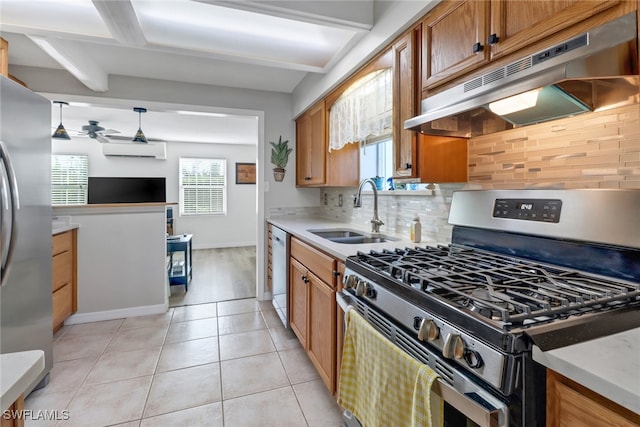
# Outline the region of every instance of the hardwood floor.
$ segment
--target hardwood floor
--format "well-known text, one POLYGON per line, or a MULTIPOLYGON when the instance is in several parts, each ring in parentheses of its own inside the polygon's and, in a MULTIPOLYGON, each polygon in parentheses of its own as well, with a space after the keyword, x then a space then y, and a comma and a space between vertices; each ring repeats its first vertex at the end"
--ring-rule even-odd
POLYGON ((256 250, 255 246, 243 247, 193 250, 193 276, 186 293, 183 285, 171 286, 171 295, 169 299, 170 307, 199 304, 256 297, 256 250))

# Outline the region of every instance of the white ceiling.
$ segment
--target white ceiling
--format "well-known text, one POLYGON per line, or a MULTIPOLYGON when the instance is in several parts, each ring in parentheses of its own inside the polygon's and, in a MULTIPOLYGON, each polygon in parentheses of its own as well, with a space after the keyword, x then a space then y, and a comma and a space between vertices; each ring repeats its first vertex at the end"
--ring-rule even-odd
MULTIPOLYGON (((94 92, 108 91, 109 75, 133 76, 193 83, 291 93, 307 73, 326 73, 373 25, 373 0, 335 1, 328 0, 308 1, 127 0, 0 0, 0 35, 9 42, 9 65, 65 69, 94 92)), ((172 140, 224 140, 226 123, 232 123, 231 129, 252 129, 255 117, 222 117, 177 115, 173 112, 149 110, 141 119, 146 136, 172 140), (210 128, 221 132, 203 136, 194 130, 210 128)), ((78 129, 89 120, 99 120, 101 126, 118 129, 124 134, 132 135, 137 128, 138 116, 129 107, 96 105, 88 107, 65 107, 62 118, 67 129, 78 129)), ((60 113, 56 106, 53 110, 53 123, 57 125, 60 113)), ((246 136, 239 136, 234 140, 243 141, 246 136)))

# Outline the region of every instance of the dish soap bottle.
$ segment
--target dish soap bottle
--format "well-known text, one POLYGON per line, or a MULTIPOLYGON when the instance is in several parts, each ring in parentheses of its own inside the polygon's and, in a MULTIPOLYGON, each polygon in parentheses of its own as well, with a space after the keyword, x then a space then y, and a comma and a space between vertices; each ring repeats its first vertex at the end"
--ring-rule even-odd
POLYGON ((421 240, 421 225, 420 220, 418 215, 416 215, 413 219, 412 223, 410 227, 410 240, 415 243, 419 243, 421 240))

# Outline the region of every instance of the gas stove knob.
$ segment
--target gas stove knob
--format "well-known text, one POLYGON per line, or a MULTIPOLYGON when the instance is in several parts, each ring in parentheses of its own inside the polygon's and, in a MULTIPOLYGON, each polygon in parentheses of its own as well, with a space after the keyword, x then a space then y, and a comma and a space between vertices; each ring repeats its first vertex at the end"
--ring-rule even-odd
POLYGON ((366 285, 365 296, 371 299, 375 299, 377 296, 377 292, 372 285, 368 284, 366 285))
POLYGON ((460 335, 456 333, 450 333, 446 337, 442 352, 443 356, 450 359, 454 358, 457 359, 461 359, 464 357, 465 349, 465 344, 460 335))
POLYGON ((464 353, 464 360, 467 362, 468 366, 474 369, 478 369, 482 367, 484 363, 482 358, 478 352, 474 350, 465 350, 464 353))
POLYGON ((418 329, 418 339, 422 341, 433 341, 439 337, 439 329, 434 321, 430 319, 423 318, 418 329))
POLYGON ((358 279, 356 275, 347 275, 344 280, 344 284, 346 288, 351 289, 351 288, 355 288, 357 283, 358 279))
POLYGON ((359 280, 356 285, 355 288, 355 294, 360 297, 364 295, 365 295, 366 291, 368 287, 367 283, 363 280, 359 280))

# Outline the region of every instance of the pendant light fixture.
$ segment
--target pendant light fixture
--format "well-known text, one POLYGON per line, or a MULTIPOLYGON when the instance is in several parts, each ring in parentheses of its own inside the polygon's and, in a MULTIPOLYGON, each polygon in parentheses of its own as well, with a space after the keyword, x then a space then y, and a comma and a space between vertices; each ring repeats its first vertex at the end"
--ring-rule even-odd
POLYGON ((139 128, 131 142, 138 143, 146 143, 148 142, 141 128, 141 114, 147 112, 147 108, 138 107, 134 107, 133 109, 134 111, 139 113, 139 128))
POLYGON ((62 101, 53 101, 54 104, 59 104, 60 108, 60 123, 54 132, 51 138, 71 140, 69 139, 71 139, 67 132, 62 123, 62 109, 63 105, 70 105, 66 102, 62 101))

